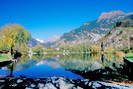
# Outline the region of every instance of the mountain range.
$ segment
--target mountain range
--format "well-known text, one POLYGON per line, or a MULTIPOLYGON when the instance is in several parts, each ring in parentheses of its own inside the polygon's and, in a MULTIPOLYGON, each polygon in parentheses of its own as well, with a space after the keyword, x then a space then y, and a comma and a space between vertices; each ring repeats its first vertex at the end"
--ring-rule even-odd
MULTIPOLYGON (((108 33, 114 34, 115 33, 114 28, 114 27, 118 27, 115 25, 121 24, 117 22, 127 22, 132 25, 130 25, 132 28, 133 20, 133 13, 125 13, 119 10, 118 11, 114 11, 102 13, 96 20, 87 22, 85 23, 81 26, 80 27, 70 31, 71 32, 65 33, 57 39, 56 39, 53 41, 48 41, 43 43, 45 46, 50 47, 57 47, 63 45, 75 45, 83 43, 86 43, 90 45, 95 43, 99 43, 99 41, 102 41, 100 40, 104 38, 102 37, 107 37, 108 33)), ((106 41, 107 42, 108 42, 107 38, 106 41)))

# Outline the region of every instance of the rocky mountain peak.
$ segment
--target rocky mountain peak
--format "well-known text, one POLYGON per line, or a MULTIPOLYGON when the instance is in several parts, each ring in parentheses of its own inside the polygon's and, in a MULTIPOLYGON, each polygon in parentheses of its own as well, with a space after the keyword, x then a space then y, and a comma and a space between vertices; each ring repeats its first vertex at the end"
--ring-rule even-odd
POLYGON ((101 14, 97 20, 97 22, 101 22, 100 21, 105 19, 109 19, 115 16, 119 16, 120 14, 120 16, 125 15, 125 13, 119 10, 117 11, 105 12, 101 14))

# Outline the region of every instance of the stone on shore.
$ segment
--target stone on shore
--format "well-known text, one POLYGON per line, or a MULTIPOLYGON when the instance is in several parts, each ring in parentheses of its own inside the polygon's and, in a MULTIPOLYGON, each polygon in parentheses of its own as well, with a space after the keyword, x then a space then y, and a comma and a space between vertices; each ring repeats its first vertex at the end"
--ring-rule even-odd
POLYGON ((78 79, 74 80, 75 79, 69 79, 62 77, 58 77, 42 78, 38 79, 26 78, 10 78, 6 77, 8 78, 1 78, 0 81, 0 89, 5 89, 9 88, 18 89, 91 89, 89 88, 94 89, 98 89, 96 88, 105 89, 133 89, 133 85, 127 84, 115 84, 107 82, 99 81, 91 81, 87 79, 81 79, 83 80, 78 79))

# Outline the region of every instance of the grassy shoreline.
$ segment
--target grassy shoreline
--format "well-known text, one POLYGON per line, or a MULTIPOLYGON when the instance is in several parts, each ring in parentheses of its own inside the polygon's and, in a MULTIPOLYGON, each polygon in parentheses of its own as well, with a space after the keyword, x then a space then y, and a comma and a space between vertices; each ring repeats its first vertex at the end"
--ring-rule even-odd
POLYGON ((10 57, 9 56, 1 55, 0 53, 0 63, 2 61, 6 61, 10 60, 10 57))

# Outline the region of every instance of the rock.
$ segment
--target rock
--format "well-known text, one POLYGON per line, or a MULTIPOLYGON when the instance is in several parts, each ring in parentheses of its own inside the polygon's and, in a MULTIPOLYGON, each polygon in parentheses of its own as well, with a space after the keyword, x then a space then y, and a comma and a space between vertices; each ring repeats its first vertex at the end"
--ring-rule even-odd
POLYGON ((82 88, 78 86, 77 89, 84 89, 82 88))
POLYGON ((17 88, 19 89, 21 87, 27 87, 24 89, 37 89, 35 88, 39 89, 37 88, 42 89, 91 89, 89 88, 94 89, 101 88, 101 89, 105 88, 104 89, 110 88, 108 89, 112 88, 110 89, 133 89, 133 85, 125 84, 116 84, 107 82, 99 81, 89 81, 88 79, 84 79, 80 80, 81 79, 72 80, 74 79, 69 79, 62 77, 53 77, 55 78, 50 77, 52 78, 37 79, 33 79, 29 78, 25 79, 21 78, 17 79, 19 78, 2 78, 0 82, 0 87, 1 89, 8 88, 17 88))
POLYGON ((81 81, 84 82, 84 85, 88 85, 89 81, 88 79, 83 80, 85 81, 81 81))
POLYGON ((24 81, 20 79, 19 79, 18 78, 17 83, 20 83, 24 81))
POLYGON ((0 80, 0 82, 5 82, 5 80, 0 80))
POLYGON ((58 81, 59 81, 59 85, 60 89, 66 89, 66 86, 64 85, 66 85, 64 81, 60 78, 58 81))
POLYGON ((44 84, 42 83, 38 83, 38 88, 43 88, 44 86, 44 84))
POLYGON ((92 82, 89 82, 88 86, 92 86, 92 82))
MULTIPOLYGON (((49 83, 47 83, 43 89, 57 89, 53 84, 49 83)), ((62 87, 62 89, 63 89, 63 88, 62 87)))
POLYGON ((34 88, 27 87, 24 89, 32 89, 34 88))
POLYGON ((16 87, 17 85, 18 84, 14 83, 10 85, 13 87, 16 87))
POLYGON ((110 88, 115 89, 113 88, 118 89, 133 89, 133 85, 119 84, 114 84, 105 82, 97 81, 93 83, 93 87, 100 88, 102 88, 104 86, 106 88, 110 88))
POLYGON ((30 85, 33 89, 36 85, 33 84, 30 85))
POLYGON ((94 89, 101 87, 102 85, 97 82, 94 82, 92 86, 92 88, 96 88, 94 89))
POLYGON ((86 85, 89 83, 87 82, 83 83, 86 85))
POLYGON ((71 88, 75 86, 72 84, 67 83, 64 81, 63 81, 62 77, 60 80, 59 78, 59 88, 62 89, 71 89, 71 88))

